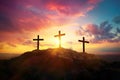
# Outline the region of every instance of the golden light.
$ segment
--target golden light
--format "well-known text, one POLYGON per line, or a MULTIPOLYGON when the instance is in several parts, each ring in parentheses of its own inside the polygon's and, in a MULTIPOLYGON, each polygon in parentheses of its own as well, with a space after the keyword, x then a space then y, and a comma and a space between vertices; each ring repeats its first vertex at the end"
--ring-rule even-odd
POLYGON ((55 46, 58 47, 59 46, 59 42, 58 38, 55 38, 53 42, 54 42, 55 46))

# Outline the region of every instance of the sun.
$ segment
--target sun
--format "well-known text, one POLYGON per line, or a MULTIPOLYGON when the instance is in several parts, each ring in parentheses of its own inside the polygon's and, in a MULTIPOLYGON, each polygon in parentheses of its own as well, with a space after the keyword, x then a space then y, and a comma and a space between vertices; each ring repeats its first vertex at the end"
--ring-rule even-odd
POLYGON ((57 37, 56 39, 55 37, 54 42, 55 47, 58 47, 59 45, 59 41, 57 37))

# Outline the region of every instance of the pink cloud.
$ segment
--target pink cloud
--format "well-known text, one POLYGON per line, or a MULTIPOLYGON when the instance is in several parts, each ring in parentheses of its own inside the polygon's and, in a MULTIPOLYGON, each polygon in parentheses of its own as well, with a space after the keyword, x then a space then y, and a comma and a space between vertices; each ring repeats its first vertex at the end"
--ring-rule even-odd
POLYGON ((88 24, 85 29, 86 29, 86 31, 92 34, 101 34, 101 29, 97 26, 99 25, 92 24, 88 24))
POLYGON ((1 0, 0 3, 0 7, 1 13, 0 11, 0 16, 2 16, 2 19, 0 21, 0 25, 2 20, 2 27, 0 27, 0 30, 5 31, 5 30, 17 31, 27 30, 29 31, 34 30, 38 30, 38 28, 41 28, 54 23, 60 22, 67 19, 68 20, 70 20, 70 17, 75 17, 77 18, 79 16, 83 16, 89 11, 93 9, 100 0, 38 0, 23 0, 19 1, 17 0, 13 0, 10 2, 6 2, 8 1, 1 0), (69 17, 67 17, 68 15, 69 17), (51 17, 52 16, 54 17, 51 17), (12 29, 14 30, 11 30, 12 29))
MULTIPOLYGON (((98 4, 100 0, 19 0, 14 0, 8 1, 4 0, 0 0, 0 38, 1 36, 0 42, 5 42, 13 46, 16 44, 23 44, 24 42, 28 36, 28 34, 26 34, 26 31, 30 33, 33 32, 40 30, 44 28, 48 28, 52 25, 70 22, 70 20, 74 20, 79 17, 82 16, 83 16, 89 11, 93 9, 98 4), (23 39, 22 41, 17 38, 23 38, 23 39), (13 45, 10 43, 8 42, 12 42, 13 44, 13 45), (23 43, 21 42, 23 41, 23 43), (23 37, 24 36, 26 37, 23 37)), ((28 42, 24 43, 27 44, 27 43, 28 42)))
POLYGON ((89 11, 93 9, 96 5, 98 3, 99 3, 100 0, 65 0, 67 1, 63 0, 56 0, 54 1, 55 0, 52 1, 47 4, 47 8, 50 10, 52 10, 56 11, 61 14, 68 15, 72 15, 72 16, 81 13, 79 14, 84 14, 89 11))
POLYGON ((113 27, 113 25, 109 24, 108 21, 105 21, 103 22, 99 25, 95 24, 87 24, 86 26, 80 27, 80 28, 77 32, 76 30, 76 34, 82 36, 80 35, 85 36, 92 37, 94 38, 91 38, 90 42, 94 43, 105 42, 105 41, 108 42, 120 42, 120 38, 118 30, 120 28, 114 28, 115 29, 117 30, 113 32, 113 27))

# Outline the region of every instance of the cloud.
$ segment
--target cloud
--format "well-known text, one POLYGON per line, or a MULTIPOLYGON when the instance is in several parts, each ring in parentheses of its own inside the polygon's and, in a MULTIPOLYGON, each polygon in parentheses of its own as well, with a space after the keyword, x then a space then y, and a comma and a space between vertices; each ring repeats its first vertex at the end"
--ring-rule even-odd
POLYGON ((63 0, 59 0, 51 1, 47 0, 45 1, 49 3, 47 3, 47 8, 50 10, 55 10, 60 13, 68 16, 69 15, 73 15, 71 16, 76 15, 80 15, 78 14, 83 15, 81 14, 85 15, 83 14, 90 10, 92 10, 95 6, 100 0, 65 0, 67 1, 63 0))
POLYGON ((114 16, 113 22, 117 24, 120 24, 120 16, 116 16, 115 18, 114 16))
POLYGON ((16 44, 15 44, 11 42, 7 43, 9 46, 13 47, 17 47, 16 44))
POLYGON ((94 24, 87 24, 86 26, 82 27, 80 27, 80 30, 76 31, 76 34, 82 36, 80 35, 90 37, 90 42, 95 43, 107 41, 108 42, 119 42, 120 40, 120 36, 118 35, 119 29, 120 28, 116 28, 116 31, 113 31, 114 28, 111 23, 110 25, 108 21, 106 21, 102 22, 100 25, 94 24))
POLYGON ((17 34, 19 33, 9 33, 11 32, 7 33, 2 32, 0 35, 0 43, 4 45, 7 45, 11 47, 17 47, 17 45, 24 45, 24 44, 28 42, 26 41, 30 38, 28 36, 30 35, 27 34, 25 35, 22 33, 17 34))
POLYGON ((31 32, 31 31, 35 30, 39 30, 39 29, 47 27, 49 24, 49 26, 54 24, 56 23, 60 23, 62 20, 62 22, 70 20, 70 18, 74 17, 77 18, 79 16, 83 16, 89 11, 93 9, 100 1, 101 0, 23 0, 19 1, 17 0, 13 0, 9 1, 9 2, 4 0, 0 0, 0 30, 3 31, 7 31, 5 32, 12 31, 21 31, 21 32, 26 30, 31 32))
POLYGON ((120 30, 117 26, 117 32, 120 33, 120 30))
POLYGON ((15 31, 17 30, 17 27, 14 26, 12 21, 11 21, 10 17, 5 14, 1 13, 0 14, 0 31, 4 32, 5 31, 12 31, 10 32, 15 31))
MULTIPOLYGON (((18 44, 26 45, 31 44, 31 41, 25 41, 31 38, 28 38, 29 35, 33 33, 41 30, 44 28, 49 28, 49 27, 66 23, 69 23, 72 19, 73 21, 77 18, 81 16, 83 16, 88 12, 95 8, 95 6, 101 1, 99 0, 19 0, 14 0, 8 1, 4 0, 0 0, 0 39, 0 43, 4 43, 5 42, 6 44, 11 46, 14 47, 18 44)), ((45 45, 50 46, 52 45, 47 45, 47 44, 45 45)))
MULTIPOLYGON (((35 13, 31 13, 34 11, 27 10, 26 7, 26 6, 28 6, 23 3, 27 1, 22 2, 21 0, 20 5, 18 2, 20 1, 14 0, 10 1, 12 2, 6 2, 8 1, 1 0, 0 3, 1 1, 0 6, 0 32, 21 32, 26 31, 26 30, 30 32, 33 31, 37 30, 43 26, 44 27, 45 27, 45 24, 49 24, 46 22, 48 22, 48 18, 44 15, 45 16, 41 15, 36 15, 35 13)), ((33 6, 35 6, 34 4, 33 6)))
MULTIPOLYGON (((37 0, 36 3, 34 3, 35 1, 31 3, 25 5, 29 5, 28 6, 27 8, 33 7, 30 5, 29 4, 35 5, 41 7, 38 9, 43 11, 46 10, 49 12, 49 11, 54 12, 56 12, 69 15, 70 14, 72 14, 82 12, 83 8, 86 12, 89 7, 89 11, 91 6, 95 6, 100 0, 66 0, 68 1, 62 0, 39 0, 39 3, 37 0), (79 6, 80 9, 78 9, 79 6)), ((39 14, 40 10, 39 12, 35 7, 30 9, 34 12, 38 12, 39 14)))
POLYGON ((24 45, 29 45, 33 44, 33 41, 31 40, 27 40, 22 43, 24 45))

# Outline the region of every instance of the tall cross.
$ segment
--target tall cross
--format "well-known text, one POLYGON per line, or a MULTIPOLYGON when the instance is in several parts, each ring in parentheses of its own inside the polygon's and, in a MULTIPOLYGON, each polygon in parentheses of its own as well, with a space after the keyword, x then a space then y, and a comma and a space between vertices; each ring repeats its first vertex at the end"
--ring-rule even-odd
POLYGON ((61 48, 61 36, 64 36, 65 34, 64 32, 62 35, 60 30, 57 36, 56 34, 54 37, 58 37, 59 39, 59 48, 61 48))
POLYGON ((33 39, 33 41, 37 41, 37 50, 39 50, 39 41, 43 41, 45 39, 40 39, 38 34, 37 39, 33 39))
POLYGON ((89 43, 89 41, 85 41, 85 38, 83 36, 83 40, 78 40, 78 41, 83 43, 83 53, 85 53, 85 43, 89 43))

